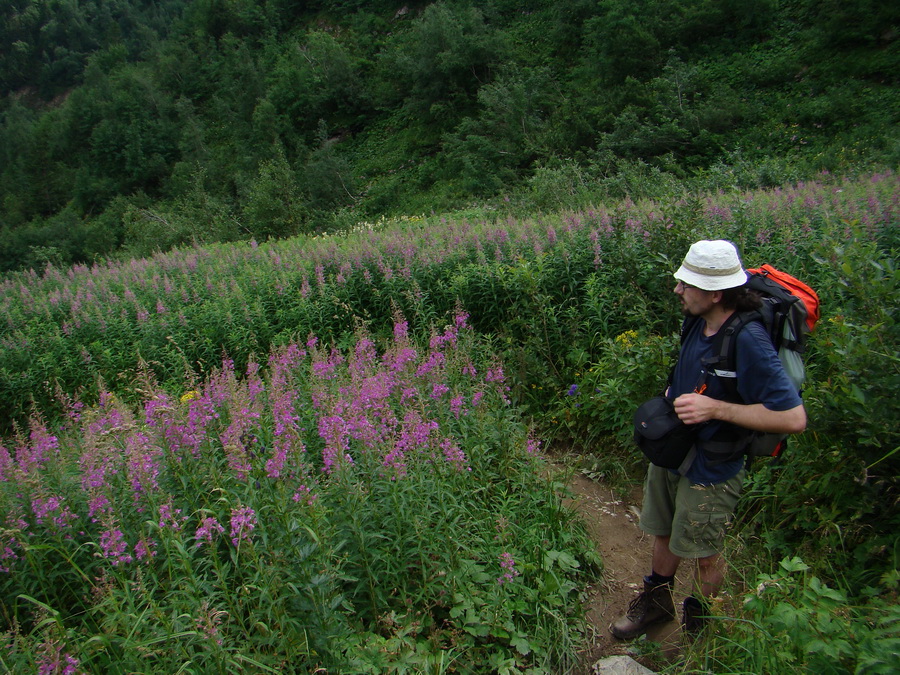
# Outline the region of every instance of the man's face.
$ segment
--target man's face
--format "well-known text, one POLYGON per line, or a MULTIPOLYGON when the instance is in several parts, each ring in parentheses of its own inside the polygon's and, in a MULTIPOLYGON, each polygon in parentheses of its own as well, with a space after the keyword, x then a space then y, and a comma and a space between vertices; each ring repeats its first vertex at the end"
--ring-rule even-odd
POLYGON ((685 283, 679 280, 674 289, 674 293, 680 298, 682 306, 682 311, 685 316, 701 316, 708 312, 714 305, 712 292, 706 291, 685 283))

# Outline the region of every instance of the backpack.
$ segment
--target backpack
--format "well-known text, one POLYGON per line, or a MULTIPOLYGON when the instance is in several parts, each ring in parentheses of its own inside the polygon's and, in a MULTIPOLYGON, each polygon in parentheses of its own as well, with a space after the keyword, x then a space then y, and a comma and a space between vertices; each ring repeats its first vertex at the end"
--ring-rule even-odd
MULTIPOLYGON (((705 371, 720 377, 725 393, 725 400, 740 402, 736 378, 736 337, 745 325, 753 321, 759 321, 763 324, 789 378, 800 392, 805 378, 805 368, 803 360, 807 335, 813 331, 820 316, 818 295, 811 287, 787 273, 766 264, 760 268, 748 270, 748 288, 758 293, 763 301, 760 310, 732 314, 718 332, 713 343, 712 356, 704 361, 705 371)), ((743 453, 749 456, 780 456, 786 444, 786 435, 772 433, 750 432, 743 453)), ((682 327, 682 342, 698 317, 687 317, 682 327)))

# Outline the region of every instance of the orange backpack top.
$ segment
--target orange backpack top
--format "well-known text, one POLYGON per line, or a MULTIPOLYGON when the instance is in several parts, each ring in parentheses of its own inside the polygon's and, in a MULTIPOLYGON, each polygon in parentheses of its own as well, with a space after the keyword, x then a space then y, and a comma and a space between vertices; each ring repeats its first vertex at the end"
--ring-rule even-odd
MULTIPOLYGON (((820 317, 819 298, 817 294, 810 286, 787 273, 779 270, 768 264, 764 264, 759 268, 747 270, 750 275, 771 279, 792 294, 800 299, 806 311, 805 321, 808 333, 813 331, 820 317)), ((755 286, 751 282, 751 287, 755 286)))

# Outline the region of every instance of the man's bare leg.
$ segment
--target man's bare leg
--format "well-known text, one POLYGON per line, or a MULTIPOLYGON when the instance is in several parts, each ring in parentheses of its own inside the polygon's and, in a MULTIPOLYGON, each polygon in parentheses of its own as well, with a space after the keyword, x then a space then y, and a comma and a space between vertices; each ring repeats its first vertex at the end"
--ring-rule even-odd
POLYGON ((681 558, 672 553, 669 548, 670 536, 655 536, 652 557, 652 571, 663 576, 674 576, 680 563, 681 558))

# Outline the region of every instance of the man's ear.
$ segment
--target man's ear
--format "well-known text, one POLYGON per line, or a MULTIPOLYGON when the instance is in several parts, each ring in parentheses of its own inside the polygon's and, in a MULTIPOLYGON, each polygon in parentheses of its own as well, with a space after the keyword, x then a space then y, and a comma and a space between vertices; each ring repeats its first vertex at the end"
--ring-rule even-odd
POLYGON ((712 301, 716 304, 720 304, 724 297, 724 291, 712 291, 712 301))

